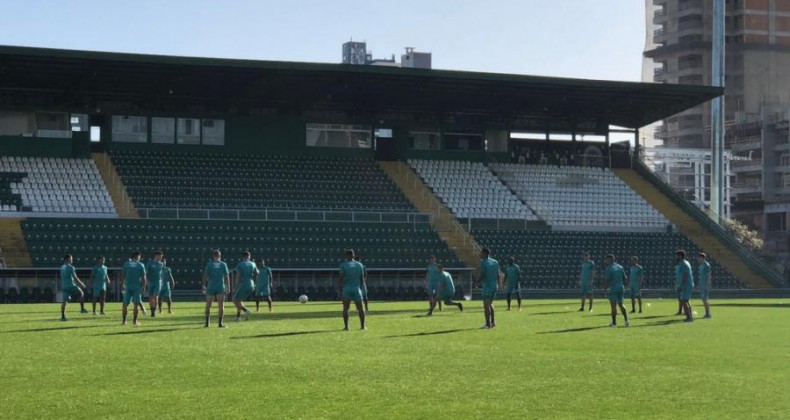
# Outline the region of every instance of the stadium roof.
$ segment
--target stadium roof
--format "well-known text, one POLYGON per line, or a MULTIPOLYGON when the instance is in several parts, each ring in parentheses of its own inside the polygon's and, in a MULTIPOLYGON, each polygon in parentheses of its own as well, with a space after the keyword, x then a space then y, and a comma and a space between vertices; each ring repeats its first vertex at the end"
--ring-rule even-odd
POLYGON ((71 106, 86 98, 129 101, 143 107, 158 103, 211 104, 216 109, 270 108, 298 112, 309 110, 328 110, 347 111, 371 116, 389 113, 404 113, 478 116, 482 119, 512 124, 518 121, 544 121, 561 120, 600 127, 610 125, 637 128, 668 117, 723 94, 722 87, 605 81, 473 72, 349 65, 167 56, 0 46, 0 102, 4 95, 52 95, 55 105, 71 106))

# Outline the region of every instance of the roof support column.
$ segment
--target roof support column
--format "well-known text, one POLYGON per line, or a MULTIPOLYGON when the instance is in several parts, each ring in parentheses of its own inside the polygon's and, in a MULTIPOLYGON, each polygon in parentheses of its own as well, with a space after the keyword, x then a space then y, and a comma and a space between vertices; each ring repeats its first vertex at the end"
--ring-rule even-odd
MULTIPOLYGON (((711 105, 711 147, 712 151, 711 172, 711 190, 710 199, 712 211, 710 215, 715 221, 720 222, 720 218, 724 215, 724 176, 723 167, 724 143, 723 139, 724 125, 724 110, 723 95, 713 99, 711 105)), ((725 54, 725 33, 724 29, 725 13, 725 0, 713 0, 713 25, 712 48, 712 84, 723 88, 725 80, 724 76, 725 68, 724 64, 725 54)))

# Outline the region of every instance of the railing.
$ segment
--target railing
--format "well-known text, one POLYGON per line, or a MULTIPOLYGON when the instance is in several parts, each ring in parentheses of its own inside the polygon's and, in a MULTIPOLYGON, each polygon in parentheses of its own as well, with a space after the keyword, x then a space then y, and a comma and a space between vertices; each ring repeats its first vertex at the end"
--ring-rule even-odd
POLYGON ((179 220, 215 220, 238 221, 305 221, 328 222, 366 222, 389 223, 431 223, 433 215, 428 213, 407 212, 336 210, 302 210, 268 209, 247 210, 239 209, 208 209, 186 208, 139 208, 138 213, 141 218, 179 220))
POLYGON ((689 1, 687 2, 680 2, 678 6, 678 11, 683 11, 691 9, 702 9, 702 2, 700 1, 689 1))
POLYGON ((543 220, 513 219, 499 219, 463 218, 458 221, 465 227, 466 231, 471 232, 475 230, 550 230, 550 227, 543 220))
POLYGON ((669 184, 651 171, 641 160, 635 159, 633 166, 635 171, 643 176, 647 180, 668 197, 679 207, 692 217, 718 239, 731 249, 754 271, 765 278, 765 280, 777 287, 784 285, 785 281, 781 274, 777 272, 763 261, 752 251, 733 238, 726 230, 713 220, 695 205, 677 195, 669 184))
POLYGON ((110 157, 105 153, 99 153, 101 162, 100 163, 105 169, 107 174, 110 174, 111 178, 109 180, 107 187, 115 190, 121 201, 121 205, 124 209, 126 213, 129 213, 131 209, 131 204, 130 199, 122 181, 115 168, 110 157))

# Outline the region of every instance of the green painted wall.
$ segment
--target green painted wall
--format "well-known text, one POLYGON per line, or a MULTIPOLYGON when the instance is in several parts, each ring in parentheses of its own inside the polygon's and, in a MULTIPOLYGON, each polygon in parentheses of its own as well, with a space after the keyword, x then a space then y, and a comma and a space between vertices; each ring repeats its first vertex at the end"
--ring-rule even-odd
POLYGON ((213 151, 232 154, 245 152, 256 154, 276 154, 344 157, 373 157, 373 149, 319 148, 306 146, 306 123, 305 119, 286 117, 227 117, 225 121, 225 146, 197 145, 157 144, 112 143, 109 138, 103 141, 106 147, 111 149, 138 150, 143 146, 150 150, 165 150, 179 152, 209 152, 213 151))
POLYGON ((74 132, 72 139, 34 137, 12 136, 0 136, 0 154, 6 156, 48 157, 65 158, 81 158, 90 157, 90 150, 89 133, 85 132, 74 132))

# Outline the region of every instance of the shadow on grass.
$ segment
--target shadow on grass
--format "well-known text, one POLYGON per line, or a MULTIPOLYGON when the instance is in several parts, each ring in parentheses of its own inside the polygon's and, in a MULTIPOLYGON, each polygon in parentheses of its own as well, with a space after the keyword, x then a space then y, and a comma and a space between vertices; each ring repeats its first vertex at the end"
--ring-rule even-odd
POLYGON ((595 326, 593 327, 586 327, 574 328, 570 329, 558 330, 539 332, 536 334, 554 334, 563 333, 580 332, 594 330, 598 329, 611 328, 607 326, 595 326))
POLYGON ((400 335, 388 336, 383 338, 397 338, 416 337, 437 335, 457 333, 458 332, 478 330, 475 328, 467 328, 465 329, 459 329, 445 330, 424 332, 411 334, 400 335))
MULTIPOLYGON (((287 320, 312 319, 342 318, 342 308, 338 303, 337 310, 327 311, 293 312, 277 312, 269 313, 267 312, 253 313, 249 322, 287 320)), ((366 315, 372 317, 402 314, 417 314, 424 313, 424 310, 407 309, 395 310, 376 310, 375 307, 366 315)), ((195 314, 193 315, 179 316, 178 320, 193 320, 196 322, 203 322, 205 316, 201 314, 195 314)), ((225 313, 225 319, 227 320, 235 318, 235 309, 226 308, 225 313)), ((351 317, 357 317, 357 312, 353 306, 349 313, 351 317)), ((214 308, 211 315, 213 320, 217 316, 217 312, 214 308)))
POLYGON ((578 312, 579 311, 573 310, 567 310, 563 311, 555 311, 545 312, 541 312, 530 314, 528 314, 534 316, 537 315, 549 315, 562 314, 566 314, 578 312))
MULTIPOLYGON (((668 318, 674 317, 676 315, 661 315, 641 316, 636 313, 633 314, 629 313, 629 320, 645 320, 649 319, 668 318)), ((611 317, 611 314, 607 312, 608 313, 600 313, 591 316, 602 317, 611 317)), ((618 311, 617 317, 622 317, 622 313, 618 311)))
POLYGON ((786 308, 790 309, 790 304, 778 303, 721 303, 717 304, 713 304, 710 306, 717 307, 741 307, 748 308, 746 307, 761 308, 786 308))
POLYGON ((105 325, 63 325, 59 327, 48 327, 28 329, 24 329, 4 331, 0 332, 0 334, 15 333, 21 333, 44 332, 51 331, 68 330, 79 329, 96 328, 105 327, 108 325, 104 324, 105 325))
POLYGON ((96 336, 105 336, 126 335, 143 334, 147 334, 167 332, 180 331, 194 329, 203 328, 199 326, 196 326, 192 328, 171 328, 149 329, 145 329, 142 327, 137 327, 143 329, 139 329, 120 331, 93 335, 96 336))
POLYGON ((337 332, 341 330, 316 330, 314 331, 296 331, 292 332, 272 333, 249 336, 231 337, 231 339, 247 339, 270 338, 286 337, 293 336, 304 335, 319 334, 337 332))
POLYGON ((668 320, 650 323, 647 324, 633 325, 632 328, 652 327, 659 326, 663 326, 676 324, 680 324, 684 323, 684 319, 671 319, 673 320, 668 320))

